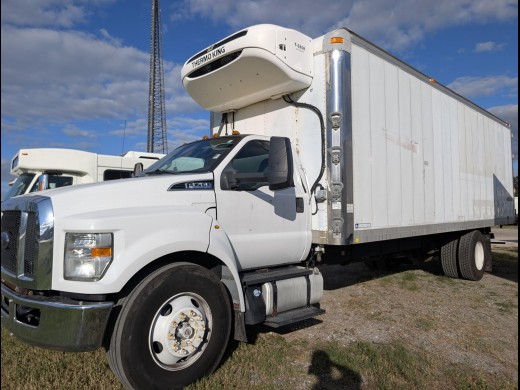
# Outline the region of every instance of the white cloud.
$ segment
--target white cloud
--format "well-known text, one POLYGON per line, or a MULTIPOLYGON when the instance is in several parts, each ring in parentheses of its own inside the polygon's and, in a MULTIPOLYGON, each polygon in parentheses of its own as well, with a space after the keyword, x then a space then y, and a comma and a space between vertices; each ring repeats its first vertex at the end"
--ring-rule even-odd
POLYGON ((518 5, 516 0, 499 0, 492 2, 488 0, 451 0, 427 1, 403 0, 396 3, 385 0, 374 0, 369 2, 357 0, 346 18, 337 24, 338 27, 344 25, 363 35, 367 35, 371 39, 376 41, 385 48, 396 50, 401 50, 422 40, 427 33, 451 26, 458 26, 470 23, 484 23, 494 21, 502 21, 516 18, 518 5))
MULTIPOLYGON (((93 36, 79 32, 29 28, 24 29, 4 26, 2 30, 1 55, 2 96, 1 107, 3 116, 54 122, 94 118, 130 118, 138 116, 147 117, 148 103, 149 54, 111 40, 101 41, 93 36)), ((164 61, 166 107, 168 113, 188 112, 198 109, 197 105, 186 93, 180 81, 180 73, 181 65, 175 65, 164 61)))
POLYGON ((2 97, 2 116, 31 117, 50 120, 101 117, 111 117, 146 112, 149 63, 149 55, 130 47, 119 47, 106 42, 102 42, 89 35, 76 32, 61 32, 45 29, 2 27, 1 55, 2 97), (29 89, 32 94, 26 94, 29 89))
POLYGON ((187 117, 176 117, 172 122, 172 128, 177 129, 183 131, 209 131, 209 119, 199 119, 187 117))
POLYGON ((70 126, 65 127, 62 131, 64 134, 70 137, 85 138, 95 138, 97 137, 97 133, 92 131, 84 130, 82 130, 72 125, 68 125, 70 126))
POLYGON ((513 77, 502 75, 497 76, 475 77, 466 76, 458 78, 447 86, 466 98, 473 98, 493 95, 500 93, 505 93, 507 96, 517 94, 518 88, 518 77, 513 77))
POLYGON ((46 26, 72 27, 75 24, 84 22, 86 18, 86 11, 84 7, 66 0, 40 0, 36 3, 30 0, 2 0, 1 5, 1 18, 2 24, 7 23, 19 25, 46 26))
MULTIPOLYGON (((448 26, 456 26, 472 23, 513 20, 517 17, 518 4, 517 0, 446 0, 430 1, 402 0, 398 2, 385 0, 346 0, 335 2, 328 2, 325 7, 322 2, 311 0, 285 0, 282 6, 278 0, 250 0, 246 1, 224 0, 219 1, 207 0, 186 0, 186 7, 180 15, 191 15, 209 18, 218 23, 225 23, 236 29, 259 23, 273 23, 299 30, 313 37, 317 36, 337 27, 346 27, 364 36, 389 50, 402 50, 422 40, 427 32, 435 31, 448 26)), ((172 16, 179 18, 179 14, 172 16)))
POLYGON ((114 46, 118 47, 122 46, 122 40, 118 38, 113 37, 106 29, 103 28, 99 30, 99 31, 102 37, 108 42, 114 46))
POLYGON ((136 136, 146 134, 147 130, 147 118, 140 118, 134 121, 126 121, 123 127, 109 132, 109 134, 113 135, 136 136))
POLYGON ((474 51, 478 53, 485 52, 490 52, 502 50, 507 44, 505 43, 497 43, 492 41, 488 41, 486 42, 481 42, 476 44, 475 47, 474 51))

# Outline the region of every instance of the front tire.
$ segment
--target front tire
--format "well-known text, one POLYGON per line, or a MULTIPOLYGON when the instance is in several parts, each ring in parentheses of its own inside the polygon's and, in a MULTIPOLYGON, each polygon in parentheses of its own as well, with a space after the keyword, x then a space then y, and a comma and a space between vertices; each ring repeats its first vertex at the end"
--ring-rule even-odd
POLYGON ((231 327, 231 311, 230 302, 225 288, 217 276, 200 266, 187 263, 179 263, 162 267, 146 277, 121 303, 121 310, 113 330, 109 349, 107 354, 110 367, 123 384, 131 389, 164 389, 181 388, 213 372, 219 363, 228 343, 231 327))

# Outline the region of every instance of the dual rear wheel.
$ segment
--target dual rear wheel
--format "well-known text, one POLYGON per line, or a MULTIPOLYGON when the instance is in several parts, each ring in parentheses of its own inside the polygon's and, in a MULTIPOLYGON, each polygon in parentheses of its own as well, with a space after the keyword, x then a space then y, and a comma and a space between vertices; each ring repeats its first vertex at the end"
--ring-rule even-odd
POLYGON ((463 235, 459 238, 454 238, 441 247, 441 263, 444 273, 448 276, 454 278, 461 278, 476 281, 482 279, 485 271, 490 268, 491 262, 491 247, 489 239, 478 230, 474 230, 463 235))

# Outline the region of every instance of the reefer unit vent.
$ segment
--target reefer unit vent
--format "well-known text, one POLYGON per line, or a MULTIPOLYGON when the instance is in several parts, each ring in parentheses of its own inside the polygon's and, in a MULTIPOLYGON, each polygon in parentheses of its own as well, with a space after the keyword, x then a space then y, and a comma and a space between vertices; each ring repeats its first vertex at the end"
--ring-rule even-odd
POLYGON ((209 111, 222 112, 241 108, 260 101, 290 93, 309 87, 312 81, 313 74, 312 69, 313 65, 312 39, 294 30, 272 25, 257 25, 234 34, 198 53, 185 63, 181 73, 183 85, 194 100, 209 111))

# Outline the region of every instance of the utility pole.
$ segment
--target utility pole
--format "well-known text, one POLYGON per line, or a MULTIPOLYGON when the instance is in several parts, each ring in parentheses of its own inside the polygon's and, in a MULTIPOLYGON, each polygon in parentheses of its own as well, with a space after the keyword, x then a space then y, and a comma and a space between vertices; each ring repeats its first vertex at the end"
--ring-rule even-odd
POLYGON ((160 24, 160 7, 159 0, 152 0, 151 29, 150 68, 149 91, 148 114, 148 129, 147 152, 168 153, 166 125, 166 120, 164 94, 164 82, 162 52, 162 36, 160 24))

